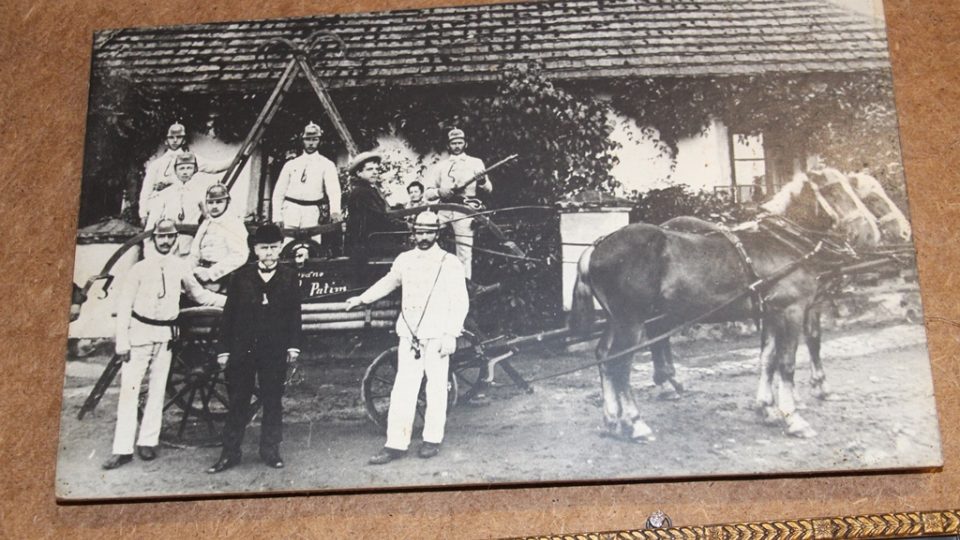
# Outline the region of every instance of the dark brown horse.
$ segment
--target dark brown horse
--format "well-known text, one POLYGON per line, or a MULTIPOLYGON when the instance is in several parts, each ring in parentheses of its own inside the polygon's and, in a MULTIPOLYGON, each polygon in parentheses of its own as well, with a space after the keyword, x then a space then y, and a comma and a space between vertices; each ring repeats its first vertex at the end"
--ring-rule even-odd
MULTIPOLYGON (((592 327, 595 297, 606 314, 608 326, 598 345, 605 422, 614 433, 637 440, 653 440, 653 432, 642 418, 629 381, 633 354, 604 360, 707 313, 711 314, 699 322, 720 322, 758 318, 761 324, 760 374, 755 403, 765 419, 784 423, 788 434, 803 437, 815 436, 815 430, 799 415, 794 394, 794 375, 798 343, 806 335, 812 362, 812 376, 815 393, 825 395, 823 371, 819 353, 819 315, 814 308, 822 285, 818 279, 826 262, 823 257, 807 257, 818 240, 830 240, 826 234, 805 241, 775 228, 761 227, 736 231, 735 237, 743 252, 729 235, 722 234, 715 225, 685 216, 657 226, 641 223, 629 225, 613 233, 586 250, 579 261, 570 320, 571 331, 584 334, 592 327), (754 296, 747 288, 758 279, 769 278, 754 296), (779 378, 779 388, 775 390, 775 377, 779 378)), ((830 218, 820 228, 834 228, 843 232, 843 238, 861 249, 879 240, 875 221, 854 219, 834 220, 829 212, 817 212, 830 218)), ((796 211, 802 203, 810 209, 825 196, 807 175, 798 175, 796 190, 781 210, 796 211)), ((675 382, 668 339, 652 346, 655 383, 675 382)))

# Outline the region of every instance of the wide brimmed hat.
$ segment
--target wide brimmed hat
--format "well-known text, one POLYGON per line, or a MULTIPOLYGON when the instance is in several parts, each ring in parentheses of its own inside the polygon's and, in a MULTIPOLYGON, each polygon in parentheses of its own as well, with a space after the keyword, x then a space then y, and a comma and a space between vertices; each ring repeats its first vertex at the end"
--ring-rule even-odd
POLYGON ((378 153, 374 151, 368 151, 359 154, 349 161, 347 167, 349 172, 354 174, 366 163, 370 161, 375 161, 380 164, 383 160, 382 156, 378 153))
POLYGON ((283 235, 280 227, 272 223, 268 223, 259 226, 249 240, 253 245, 262 244, 281 243, 283 240, 283 235))

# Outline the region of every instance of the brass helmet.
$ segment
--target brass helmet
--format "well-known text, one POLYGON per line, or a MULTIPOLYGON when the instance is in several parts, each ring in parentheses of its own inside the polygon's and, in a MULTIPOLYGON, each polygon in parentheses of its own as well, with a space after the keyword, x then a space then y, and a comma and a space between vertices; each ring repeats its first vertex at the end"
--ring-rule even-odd
POLYGON ((174 221, 168 218, 161 218, 156 224, 152 232, 152 236, 173 235, 179 234, 174 221))
POLYGON ((205 200, 209 202, 221 200, 225 200, 229 201, 231 198, 229 191, 225 185, 219 183, 215 183, 207 188, 205 200))
POLYGON ((197 157, 191 152, 184 152, 177 155, 175 161, 174 166, 176 167, 183 164, 192 164, 196 169, 198 166, 197 157))
POLYGON ((458 128, 454 128, 449 131, 447 136, 448 138, 448 143, 453 142, 457 140, 464 141, 465 139, 465 135, 464 131, 458 128))
POLYGON ((414 231, 430 231, 434 232, 438 231, 441 227, 440 219, 439 215, 431 211, 424 211, 417 215, 415 222, 413 227, 414 231))
POLYGON ((184 125, 179 123, 175 123, 170 125, 167 133, 167 137, 180 136, 186 136, 186 131, 184 125))
POLYGON ((312 137, 320 137, 322 134, 322 130, 319 125, 318 125, 310 121, 304 128, 302 135, 303 138, 312 137))

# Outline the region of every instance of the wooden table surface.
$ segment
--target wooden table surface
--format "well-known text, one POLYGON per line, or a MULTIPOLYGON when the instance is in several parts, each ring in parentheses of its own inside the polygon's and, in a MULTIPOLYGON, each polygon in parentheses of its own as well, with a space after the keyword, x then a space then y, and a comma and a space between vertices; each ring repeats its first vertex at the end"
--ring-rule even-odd
MULTIPOLYGON (((956 151, 960 136, 960 3, 955 0, 890 0, 885 5, 908 186, 946 465, 942 470, 922 473, 855 475, 719 481, 698 481, 452 491, 438 491, 67 506, 55 503, 54 486, 61 388, 88 86, 91 34, 96 29, 291 16, 441 5, 435 0, 296 2, 213 1, 48 2, 8 0, 0 5, 0 146, 0 244, 3 254, 0 288, 0 367, 0 462, 6 469, 0 477, 0 537, 59 538, 275 536, 290 537, 449 537, 482 537, 640 528, 652 510, 664 508, 677 525, 689 525, 960 508, 960 361, 960 328, 932 318, 960 320, 954 279, 960 266, 957 219, 960 208, 960 160, 956 151)), ((466 3, 461 0, 443 0, 443 5, 466 3)))

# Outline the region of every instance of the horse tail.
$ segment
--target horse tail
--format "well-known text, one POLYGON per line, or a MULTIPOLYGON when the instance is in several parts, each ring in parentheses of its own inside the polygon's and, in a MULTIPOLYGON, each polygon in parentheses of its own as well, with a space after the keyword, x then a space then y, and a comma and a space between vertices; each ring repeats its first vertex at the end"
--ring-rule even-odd
POLYGON ((588 247, 583 253, 578 261, 576 278, 574 283, 572 301, 568 325, 569 330, 576 335, 587 335, 592 328, 595 319, 594 306, 594 295, 590 280, 589 268, 591 255, 595 247, 588 247))

